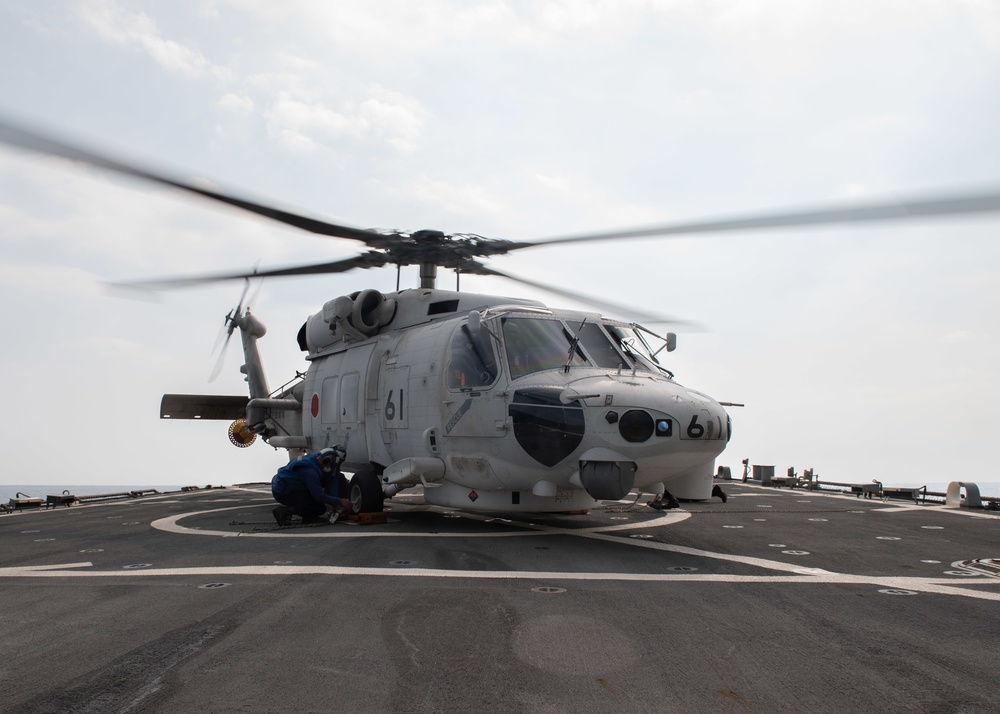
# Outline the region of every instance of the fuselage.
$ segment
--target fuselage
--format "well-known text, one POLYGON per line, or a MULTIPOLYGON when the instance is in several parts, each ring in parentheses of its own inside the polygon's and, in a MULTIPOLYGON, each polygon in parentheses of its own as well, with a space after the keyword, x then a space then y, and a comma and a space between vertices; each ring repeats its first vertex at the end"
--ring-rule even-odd
POLYGON ((378 297, 363 293, 351 297, 355 310, 342 301, 311 317, 299 335, 311 363, 300 392, 303 445, 311 451, 337 444, 347 447, 347 469, 372 468, 387 487, 401 488, 423 482, 428 502, 480 510, 575 510, 593 505, 594 499, 620 498, 633 489, 659 493, 665 486, 678 497, 709 498, 715 459, 730 438, 730 421, 724 409, 712 398, 683 386, 656 362, 641 328, 592 313, 548 309, 538 303, 422 288, 378 297))

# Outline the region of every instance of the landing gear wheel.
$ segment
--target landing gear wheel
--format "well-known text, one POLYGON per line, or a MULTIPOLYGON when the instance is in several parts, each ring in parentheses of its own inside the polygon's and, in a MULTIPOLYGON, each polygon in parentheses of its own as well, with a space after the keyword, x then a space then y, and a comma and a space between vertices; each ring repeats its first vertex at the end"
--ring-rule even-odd
POLYGON ((349 497, 354 513, 382 512, 384 497, 380 480, 373 472, 366 468, 355 473, 351 480, 349 497))

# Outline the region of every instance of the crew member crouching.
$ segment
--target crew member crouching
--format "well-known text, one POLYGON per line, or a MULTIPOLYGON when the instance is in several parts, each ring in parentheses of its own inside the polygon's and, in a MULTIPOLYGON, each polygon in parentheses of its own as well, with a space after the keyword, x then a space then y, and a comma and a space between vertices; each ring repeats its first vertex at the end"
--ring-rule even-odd
POLYGON ((340 493, 342 482, 346 485, 339 468, 346 455, 344 447, 332 447, 296 458, 280 468, 272 479, 271 488, 274 499, 282 505, 273 509, 272 513, 279 526, 289 526, 293 514, 301 516, 304 522, 318 522, 322 519, 328 519, 332 524, 342 512, 352 512, 353 508, 349 500, 332 495, 328 491, 340 493))

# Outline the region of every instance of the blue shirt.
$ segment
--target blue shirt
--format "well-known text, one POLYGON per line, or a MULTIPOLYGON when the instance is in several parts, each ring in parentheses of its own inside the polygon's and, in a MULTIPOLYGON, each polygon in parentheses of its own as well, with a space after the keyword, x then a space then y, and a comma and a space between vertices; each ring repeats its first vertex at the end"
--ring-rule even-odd
POLYGON ((289 493, 295 490, 305 488, 315 501, 335 506, 340 505, 342 500, 329 494, 324 490, 322 480, 334 475, 334 472, 324 473, 319 463, 318 454, 307 454, 296 459, 281 467, 272 480, 272 492, 276 495, 289 493))

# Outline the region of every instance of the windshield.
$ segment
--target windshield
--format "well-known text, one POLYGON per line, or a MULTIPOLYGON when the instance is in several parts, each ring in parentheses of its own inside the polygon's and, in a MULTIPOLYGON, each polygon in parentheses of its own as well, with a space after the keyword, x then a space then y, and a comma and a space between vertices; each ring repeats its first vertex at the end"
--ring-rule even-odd
POLYGON ((608 369, 642 370, 647 371, 653 369, 643 345, 632 330, 586 320, 566 322, 550 318, 528 317, 508 317, 501 320, 508 366, 512 379, 543 370, 587 366, 608 369))
POLYGON ((580 344, 597 367, 615 369, 632 369, 632 365, 614 345, 600 325, 595 322, 584 322, 575 326, 580 344))
POLYGON ((635 328, 615 325, 606 325, 609 333, 619 348, 624 352, 631 363, 639 370, 660 371, 672 376, 670 372, 660 365, 648 343, 640 330, 635 328))
POLYGON ((560 368, 567 364, 571 366, 588 364, 577 346, 571 351, 573 343, 572 337, 561 321, 547 319, 525 318, 504 318, 502 322, 508 365, 512 379, 543 370, 560 368))

